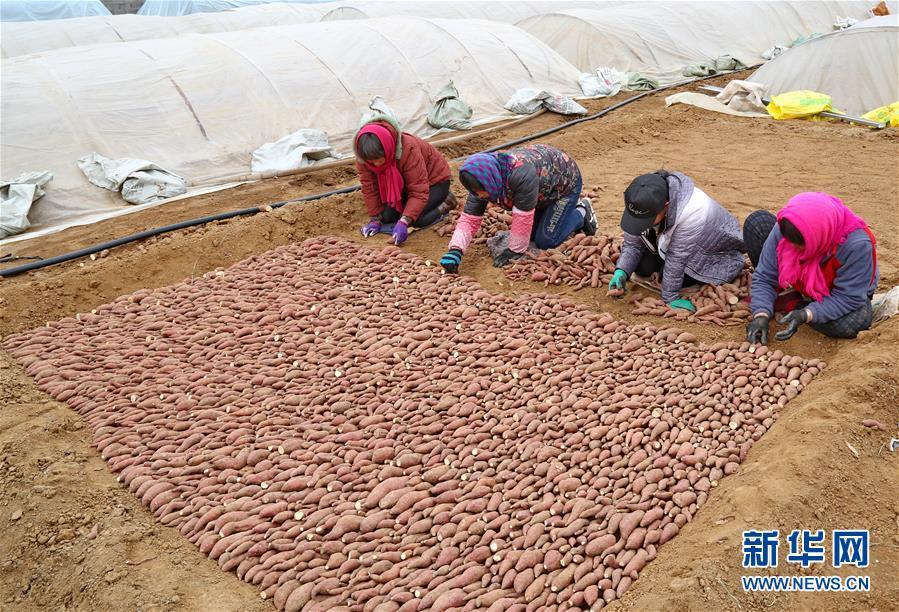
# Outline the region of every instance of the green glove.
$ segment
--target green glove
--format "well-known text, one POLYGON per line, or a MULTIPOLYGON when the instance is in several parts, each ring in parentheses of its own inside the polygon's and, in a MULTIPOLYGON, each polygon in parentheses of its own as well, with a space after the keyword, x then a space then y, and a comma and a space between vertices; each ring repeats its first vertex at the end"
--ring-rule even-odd
POLYGON ((610 282, 608 288, 609 291, 618 290, 624 290, 628 277, 627 273, 620 269, 616 269, 610 282))
POLYGON ((676 309, 683 309, 692 312, 696 312, 696 307, 689 298, 679 298, 668 303, 671 308, 676 309))

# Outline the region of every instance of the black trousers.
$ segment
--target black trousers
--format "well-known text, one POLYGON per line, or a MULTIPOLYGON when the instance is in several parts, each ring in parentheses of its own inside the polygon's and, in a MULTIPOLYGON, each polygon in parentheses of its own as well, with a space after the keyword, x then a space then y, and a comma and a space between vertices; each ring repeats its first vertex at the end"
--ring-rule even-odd
POLYGON ((817 323, 813 321, 809 325, 817 331, 829 337, 845 339, 855 338, 859 332, 870 328, 873 318, 873 310, 871 301, 869 300, 861 307, 848 313, 837 319, 823 323, 817 323))
POLYGON ((743 237, 747 252, 753 266, 753 268, 757 268, 761 253, 767 238, 777 222, 776 216, 771 212, 762 210, 758 210, 751 213, 744 222, 743 227, 743 237))
MULTIPOLYGON (((412 225, 413 227, 420 228, 426 227, 432 224, 438 220, 441 214, 438 208, 446 199, 449 194, 449 181, 445 181, 431 186, 429 190, 429 196, 426 204, 420 215, 412 225)), ((397 222, 401 218, 401 213, 386 205, 380 216, 382 224, 392 224, 397 222)))
MULTIPOLYGON (((664 267, 664 260, 657 254, 647 249, 645 253, 640 260, 635 271, 636 275, 647 277, 656 272, 662 274, 664 267)), ((682 286, 691 286, 701 284, 701 282, 685 274, 682 286)))
MULTIPOLYGON (((833 338, 855 338, 859 332, 870 328, 874 316, 870 298, 863 306, 834 320, 822 323, 812 321, 809 325, 818 332, 833 338)), ((759 210, 752 213, 744 220, 743 231, 744 243, 753 266, 757 267, 763 247, 770 233, 778 221, 772 212, 759 210)), ((798 307, 805 307, 809 302, 804 302, 798 307)))

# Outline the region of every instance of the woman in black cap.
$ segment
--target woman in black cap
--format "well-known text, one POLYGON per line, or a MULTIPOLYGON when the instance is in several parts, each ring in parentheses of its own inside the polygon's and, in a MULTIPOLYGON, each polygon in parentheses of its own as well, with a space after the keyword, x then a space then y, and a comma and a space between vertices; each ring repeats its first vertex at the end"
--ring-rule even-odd
POLYGON ((624 241, 615 272, 609 286, 609 296, 624 295, 626 282, 632 273, 647 277, 655 272, 661 273, 661 297, 670 307, 696 311, 691 300, 680 295, 682 287, 701 283, 717 285, 730 282, 740 274, 744 266, 743 253, 745 249, 738 220, 704 192, 694 185, 693 181, 682 173, 661 171, 642 175, 634 179, 624 193, 625 207, 621 222, 624 233, 624 241))

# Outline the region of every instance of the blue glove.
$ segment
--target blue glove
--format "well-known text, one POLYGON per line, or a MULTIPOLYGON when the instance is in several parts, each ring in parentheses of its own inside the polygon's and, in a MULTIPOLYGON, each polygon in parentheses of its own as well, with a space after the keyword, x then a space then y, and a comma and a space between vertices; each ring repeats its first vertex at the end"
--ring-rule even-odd
POLYGON ((787 329, 775 333, 775 339, 779 341, 783 341, 787 340, 794 335, 800 326, 808 322, 811 319, 809 311, 805 308, 799 308, 789 313, 781 319, 780 324, 787 324, 787 329))
POLYGON ((447 253, 443 255, 439 262, 448 274, 457 274, 459 265, 460 265, 463 253, 458 249, 450 249, 447 253))
POLYGON ((379 219, 372 219, 369 223, 362 227, 361 232, 364 237, 371 237, 379 233, 381 227, 381 223, 379 219))
POLYGON ((682 309, 687 310, 691 312, 695 312, 696 308, 690 299, 686 298, 679 298, 672 301, 668 304, 670 308, 677 309, 682 309))
POLYGON ((394 230, 392 235, 395 245, 401 245, 407 240, 408 236, 408 226, 405 220, 402 219, 395 224, 394 230))
POLYGON ((524 256, 524 253, 517 253, 507 248, 495 257, 494 256, 493 263, 494 267, 504 267, 511 261, 516 260, 524 256))
POLYGON ((623 292, 625 291, 628 276, 626 272, 620 269, 616 269, 611 280, 609 281, 608 291, 623 292))

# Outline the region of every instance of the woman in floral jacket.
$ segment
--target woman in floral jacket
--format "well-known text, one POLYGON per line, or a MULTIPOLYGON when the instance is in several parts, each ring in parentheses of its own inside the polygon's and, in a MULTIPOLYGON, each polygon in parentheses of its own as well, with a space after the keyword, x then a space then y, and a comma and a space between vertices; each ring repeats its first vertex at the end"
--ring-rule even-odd
POLYGON ((494 202, 513 214, 508 247, 494 258, 494 266, 501 267, 525 254, 531 241, 540 249, 555 248, 575 232, 580 231, 593 236, 598 228, 596 218, 589 199, 579 199, 582 183, 580 171, 574 160, 561 150, 543 144, 537 144, 500 152, 475 154, 466 159, 460 170, 460 180, 470 193, 450 241, 448 251, 439 261, 448 273, 457 273, 463 255, 480 228, 483 216, 489 203, 494 202))

